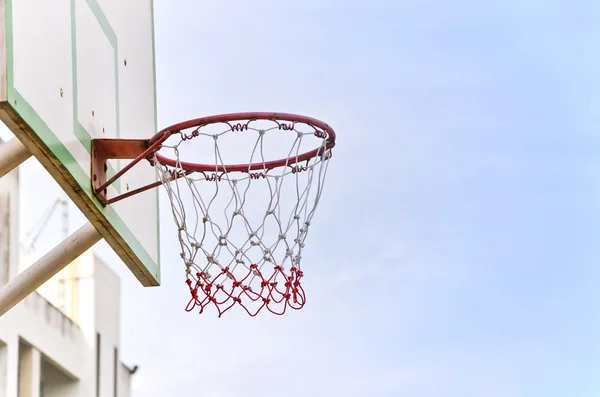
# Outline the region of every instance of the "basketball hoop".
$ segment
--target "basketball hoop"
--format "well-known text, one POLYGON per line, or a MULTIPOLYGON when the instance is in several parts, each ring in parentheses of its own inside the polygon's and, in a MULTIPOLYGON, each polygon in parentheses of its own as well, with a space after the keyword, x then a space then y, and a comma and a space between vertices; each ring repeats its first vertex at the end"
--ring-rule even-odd
POLYGON ((332 128, 319 120, 297 115, 277 113, 235 113, 195 119, 168 127, 147 141, 95 140, 93 155, 94 190, 99 199, 108 204, 159 185, 164 187, 170 202, 185 270, 187 284, 191 297, 186 310, 197 310, 201 313, 213 305, 220 316, 235 305, 241 306, 252 317, 263 309, 279 315, 290 309, 301 309, 306 301, 301 281, 304 275, 301 265, 302 253, 308 231, 322 192, 327 169, 336 137, 332 128), (106 192, 107 187, 141 159, 147 159, 156 169, 158 182, 109 199, 106 192), (132 162, 107 181, 100 169, 108 158, 135 158, 132 162), (192 162, 197 158, 203 159, 202 163, 192 162))

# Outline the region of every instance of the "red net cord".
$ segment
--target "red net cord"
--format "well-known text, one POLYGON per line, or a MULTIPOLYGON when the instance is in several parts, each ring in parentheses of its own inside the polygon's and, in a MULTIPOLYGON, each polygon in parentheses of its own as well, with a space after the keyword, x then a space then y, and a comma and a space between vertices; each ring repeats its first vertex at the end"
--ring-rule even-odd
POLYGON ((249 271, 242 278, 238 279, 230 272, 228 268, 224 268, 219 275, 209 280, 200 271, 196 275, 196 280, 189 277, 186 281, 192 297, 185 310, 190 311, 198 308, 200 314, 209 306, 214 306, 218 312, 220 316, 237 304, 243 308, 250 316, 255 317, 263 308, 277 315, 283 315, 288 308, 296 310, 301 309, 305 303, 305 294, 301 285, 302 271, 292 267, 287 275, 280 266, 275 266, 270 275, 266 276, 259 270, 257 264, 252 264, 249 271), (254 288, 249 284, 255 284, 254 288))

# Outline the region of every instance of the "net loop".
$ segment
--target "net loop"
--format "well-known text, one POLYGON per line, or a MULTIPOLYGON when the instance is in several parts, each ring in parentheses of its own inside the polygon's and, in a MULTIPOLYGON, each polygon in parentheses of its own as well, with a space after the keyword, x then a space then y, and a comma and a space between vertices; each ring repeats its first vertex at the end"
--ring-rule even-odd
POLYGON ((321 197, 332 148, 335 144, 335 133, 328 125, 317 120, 301 116, 269 113, 249 113, 215 116, 179 124, 168 129, 169 136, 152 159, 170 201, 190 296, 186 310, 202 313, 213 307, 220 316, 235 306, 243 308, 251 317, 263 310, 279 315, 302 308, 307 303, 302 281, 301 259, 309 227, 321 197), (190 158, 210 159, 211 163, 201 164, 190 162, 190 158))

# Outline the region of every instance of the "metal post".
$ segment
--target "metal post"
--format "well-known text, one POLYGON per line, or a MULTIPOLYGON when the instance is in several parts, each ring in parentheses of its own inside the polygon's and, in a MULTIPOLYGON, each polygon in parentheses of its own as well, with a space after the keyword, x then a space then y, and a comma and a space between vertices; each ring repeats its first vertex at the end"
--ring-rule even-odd
POLYGON ((6 143, 0 144, 0 178, 17 167, 31 156, 31 154, 25 146, 16 138, 13 138, 6 143))
POLYGON ((90 248, 101 239, 100 233, 89 223, 79 229, 45 255, 24 271, 19 274, 0 290, 0 316, 1 316, 26 297, 66 266, 90 248))

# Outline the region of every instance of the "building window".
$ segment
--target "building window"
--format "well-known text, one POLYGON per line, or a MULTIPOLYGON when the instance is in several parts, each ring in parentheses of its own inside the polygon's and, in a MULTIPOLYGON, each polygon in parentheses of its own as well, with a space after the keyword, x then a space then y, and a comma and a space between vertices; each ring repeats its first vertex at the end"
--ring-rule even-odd
POLYGON ((101 338, 100 333, 97 333, 96 338, 96 396, 99 397, 100 395, 100 375, 101 353, 101 338))
POLYGON ((118 356, 118 348, 114 347, 113 368, 113 393, 114 397, 118 397, 118 365, 119 361, 118 356))

